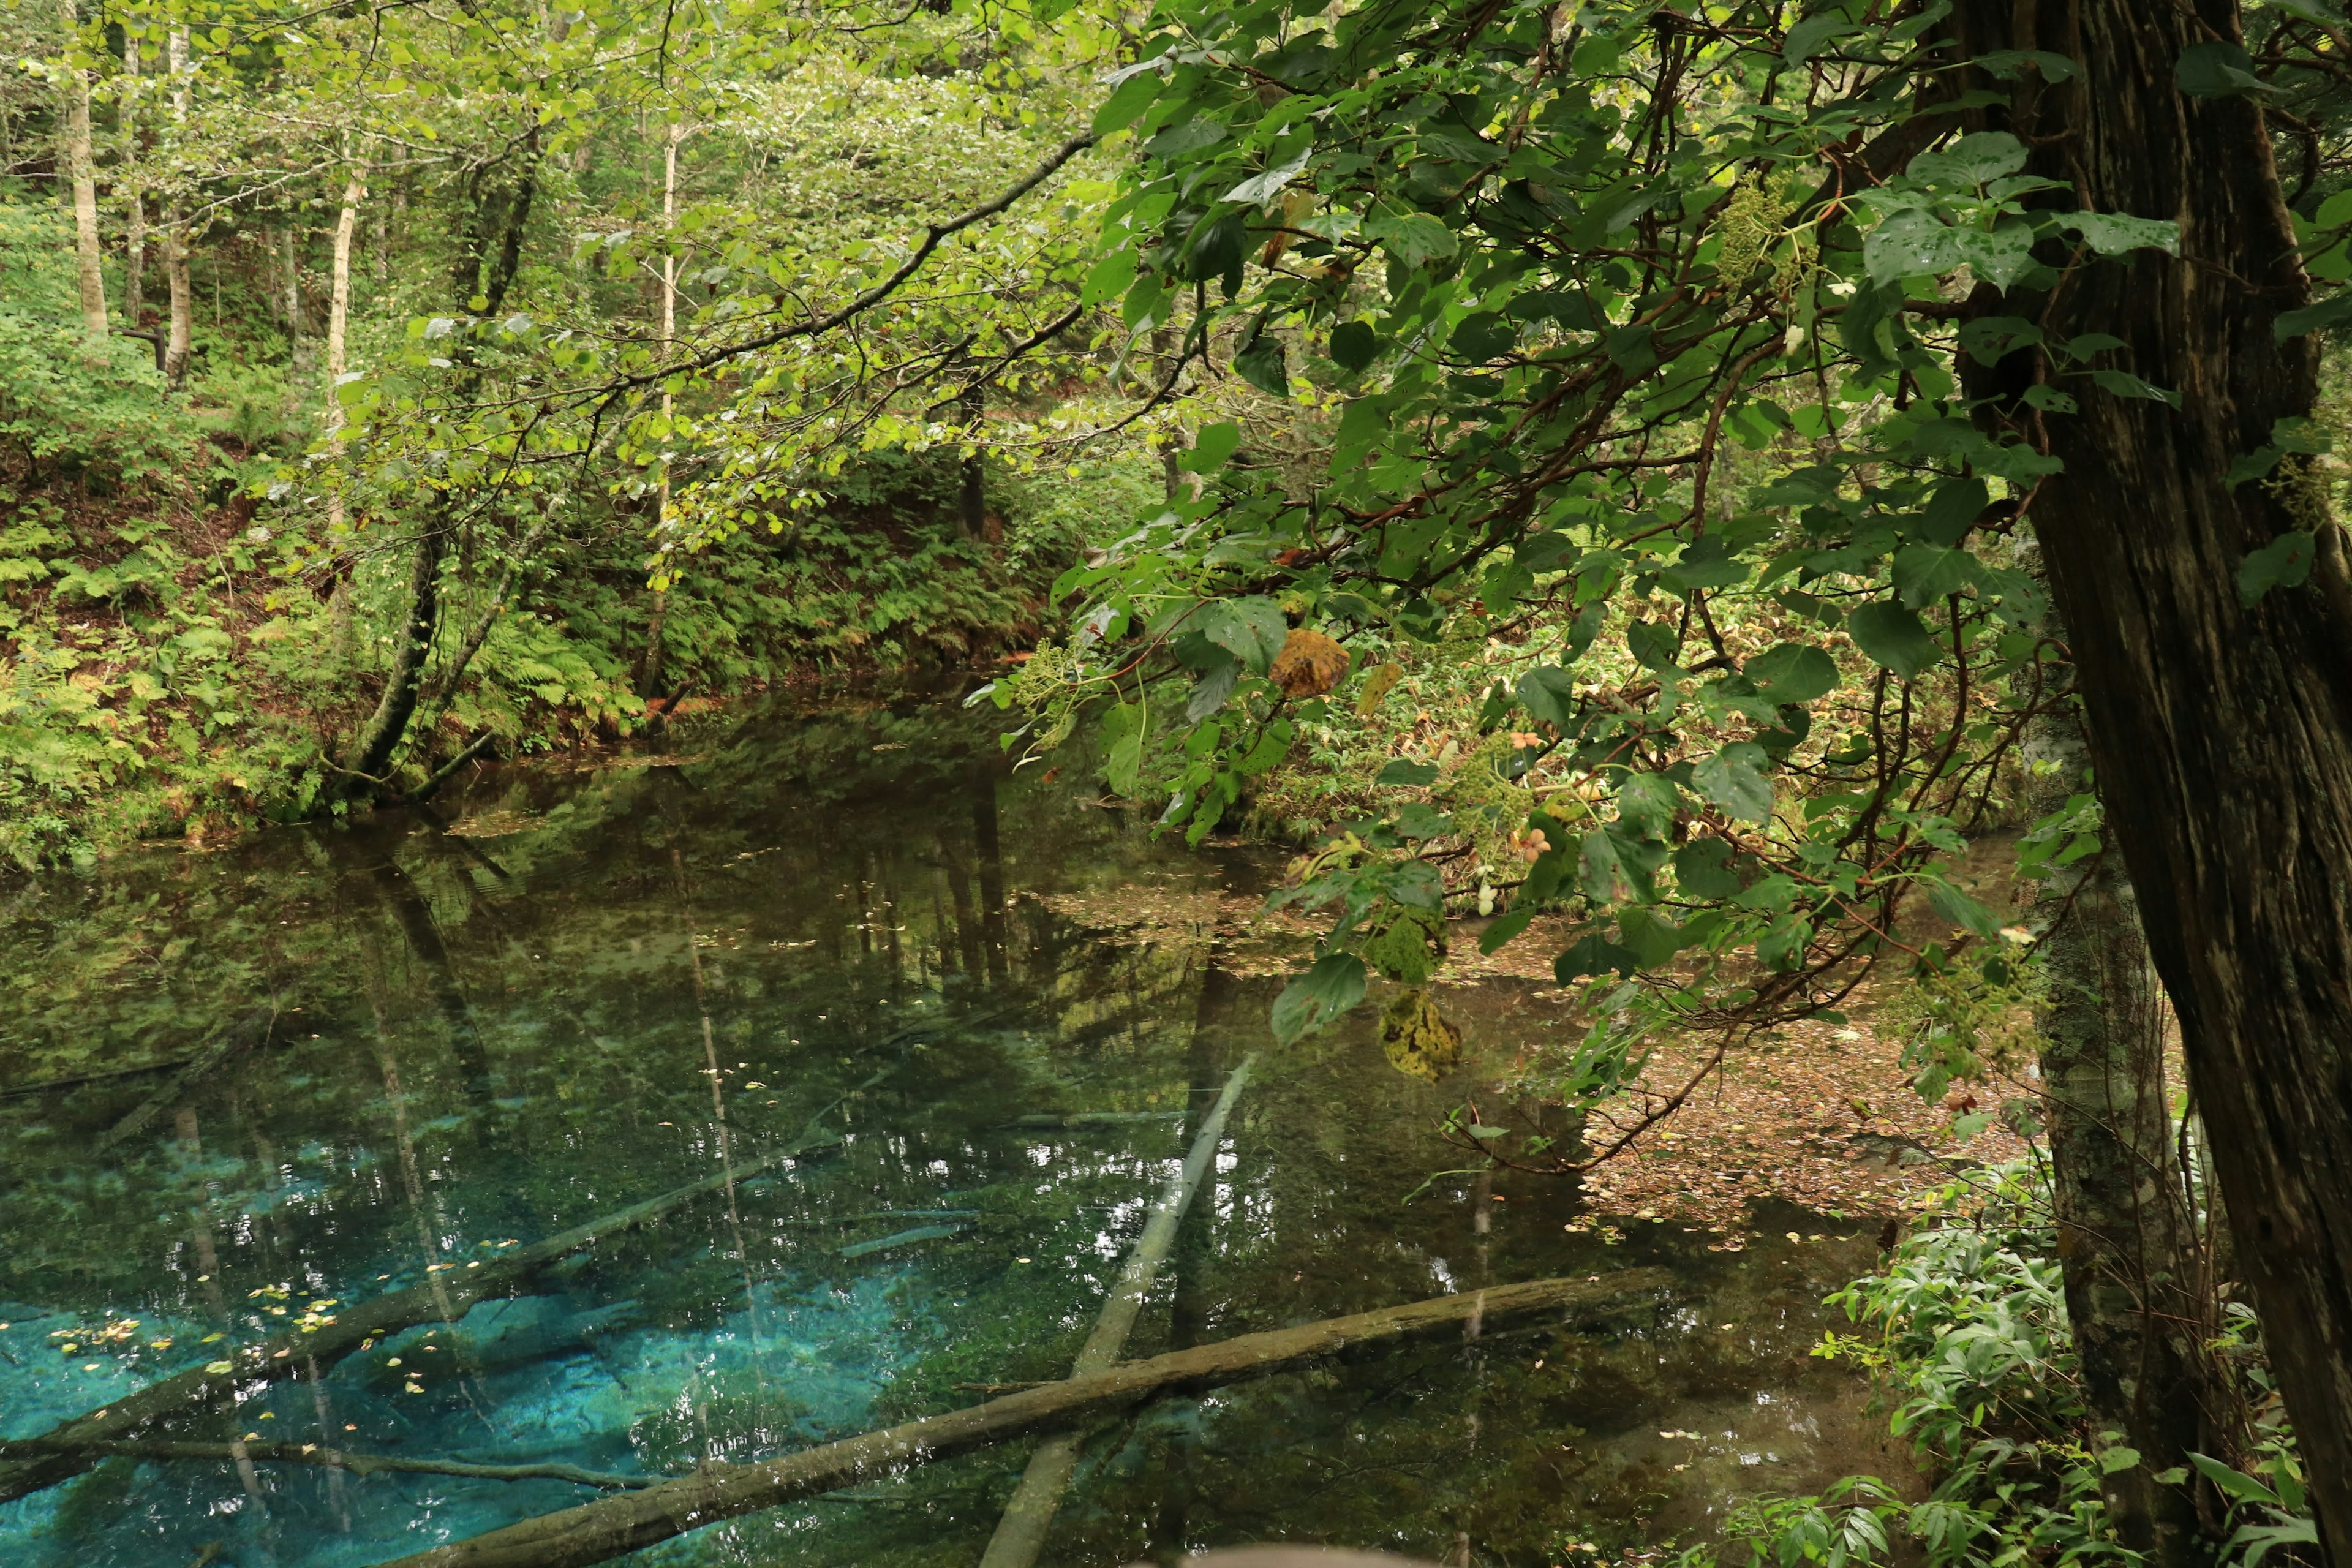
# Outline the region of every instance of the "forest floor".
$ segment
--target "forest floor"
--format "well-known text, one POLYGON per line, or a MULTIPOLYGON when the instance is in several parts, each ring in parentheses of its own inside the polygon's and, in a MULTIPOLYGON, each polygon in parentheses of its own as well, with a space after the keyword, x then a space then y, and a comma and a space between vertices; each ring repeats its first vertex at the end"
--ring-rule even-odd
MULTIPOLYGON (((1717 1232, 1716 1250, 1740 1250, 1756 1233, 1750 1219, 1762 1201, 1779 1198, 1831 1217, 1900 1218, 1965 1168, 2002 1163, 2028 1153, 2030 1142, 1999 1119, 1963 1142, 1954 1137, 1954 1116, 1978 1107, 1969 1090, 1927 1101, 1914 1089, 1896 1021, 1885 1016, 1885 984, 1865 984, 1848 1003, 1845 1018, 1787 1024, 1730 1051, 1708 1036, 1673 1037, 1655 1043, 1632 1091, 1595 1109, 1592 1142, 1613 1141, 1603 1127, 1633 1125, 1647 1103, 1688 1091, 1673 1115, 1581 1178, 1592 1210, 1585 1224, 1607 1233, 1611 1218, 1665 1221, 1717 1232)), ((1573 1043, 1584 1027, 1580 994, 1553 981, 1551 959, 1573 941, 1573 921, 1547 916, 1493 956, 1478 953, 1470 922, 1460 922, 1439 981, 1441 1005, 1464 1026, 1471 1056, 1449 1089, 1473 1096, 1517 1079, 1545 1048, 1573 1043)), ((1292 910, 1266 910, 1263 900, 1181 870, 1044 897, 1040 901, 1078 924, 1119 941, 1198 948, 1232 973, 1265 976, 1291 973, 1311 952, 1318 923, 1292 910)))

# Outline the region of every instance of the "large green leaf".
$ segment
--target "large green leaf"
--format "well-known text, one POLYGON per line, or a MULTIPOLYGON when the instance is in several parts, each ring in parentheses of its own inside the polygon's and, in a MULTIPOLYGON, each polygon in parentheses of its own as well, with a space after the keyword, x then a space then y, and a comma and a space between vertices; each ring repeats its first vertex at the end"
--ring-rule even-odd
POLYGON ((1331 953, 1318 959, 1307 974, 1292 982, 1278 996, 1272 1009, 1272 1026, 1277 1039, 1286 1045, 1334 1021, 1362 1002, 1369 980, 1363 962, 1350 953, 1331 953))
POLYGON ((1855 609, 1847 618, 1847 630, 1857 647, 1875 663, 1908 679, 1940 659, 1945 650, 1912 611, 1896 601, 1875 601, 1855 609))

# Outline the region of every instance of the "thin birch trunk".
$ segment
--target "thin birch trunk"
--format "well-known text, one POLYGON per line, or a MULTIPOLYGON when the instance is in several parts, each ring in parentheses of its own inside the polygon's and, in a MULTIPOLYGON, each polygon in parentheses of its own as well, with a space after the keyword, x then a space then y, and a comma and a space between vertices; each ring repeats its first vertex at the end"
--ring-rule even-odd
POLYGON ((110 330, 108 309, 104 291, 92 150, 89 89, 87 71, 71 58, 79 49, 80 23, 74 0, 58 0, 58 13, 64 28, 67 66, 61 75, 66 124, 64 142, 76 228, 80 301, 91 353, 103 356, 110 330))
MULTIPOLYGON (((184 212, 175 199, 167 205, 164 214, 163 258, 166 272, 170 319, 163 367, 168 384, 176 389, 184 384, 192 346, 194 302, 188 259, 188 239, 184 212)), ((184 126, 188 105, 186 73, 189 37, 186 27, 174 26, 167 35, 167 69, 171 79, 175 132, 184 126)))
MULTIPOLYGON (((129 189, 123 311, 129 329, 135 332, 143 326, 145 263, 147 242, 146 205, 135 163, 131 164, 129 189)), ((140 145, 133 123, 135 97, 125 100, 121 110, 122 135, 131 158, 135 158, 140 145)), ((124 55, 126 71, 133 80, 134 90, 142 69, 142 51, 139 41, 127 38, 124 55)))
MULTIPOLYGON (((348 177, 334 234, 331 266, 331 291, 325 345, 327 393, 325 420, 331 458, 340 459, 346 419, 339 390, 347 367, 346 339, 350 299, 350 259, 359 205, 366 194, 362 172, 355 164, 348 177)), ((328 500, 328 522, 331 532, 340 532, 346 523, 343 477, 337 463, 328 500)))

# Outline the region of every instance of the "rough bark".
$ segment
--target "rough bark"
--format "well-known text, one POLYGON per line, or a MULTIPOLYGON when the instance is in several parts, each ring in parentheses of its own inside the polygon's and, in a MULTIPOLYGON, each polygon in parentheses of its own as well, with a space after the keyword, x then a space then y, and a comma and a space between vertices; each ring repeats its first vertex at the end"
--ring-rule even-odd
POLYGON ((58 11, 64 29, 67 63, 59 77, 65 121, 63 143, 76 233, 79 293, 89 353, 103 356, 107 348, 109 316, 104 289, 93 161, 89 88, 87 70, 73 60, 80 47, 80 25, 76 0, 58 0, 58 11))
MULTIPOLYGON (((230 1370, 216 1373, 197 1369, 166 1379, 98 1411, 69 1420, 29 1441, 23 1456, 0 1460, 0 1503, 16 1500, 84 1472, 103 1457, 92 1445, 131 1440, 158 1420, 229 1400, 256 1380, 289 1379, 303 1370, 303 1358, 330 1366, 367 1342, 427 1321, 453 1321, 478 1301, 506 1295, 541 1268, 598 1241, 647 1226, 694 1200, 723 1188, 730 1177, 710 1176, 481 1263, 343 1309, 334 1320, 312 1332, 292 1332, 223 1352, 230 1370)), ((736 1182, 832 1141, 817 1131, 823 1111, 798 1140, 732 1172, 736 1182)))
POLYGON ((396 1561, 383 1568, 584 1568, 704 1526, 845 1487, 874 1475, 966 1452, 1024 1433, 1064 1426, 1097 1412, 1125 1407, 1165 1392, 1212 1388, 1359 1348, 1458 1325, 1475 1311, 1486 1319, 1547 1310, 1601 1308, 1668 1289, 1672 1278, 1662 1269, 1642 1269, 1591 1279, 1553 1279, 1506 1286, 1223 1341, 1015 1393, 968 1408, 751 1465, 707 1464, 698 1475, 525 1521, 396 1561))
POLYGON ((2233 1235, 2306 1460, 2325 1539, 2352 1542, 2352 622, 2333 607, 2348 587, 2325 556, 2312 584, 2242 604, 2234 578, 2247 553, 2312 519, 2292 486, 2226 485, 2231 460, 2267 443, 2274 421, 2310 411, 2316 360, 2305 339, 2277 342, 2273 322, 2308 297, 2260 107, 2245 98, 2188 98, 2177 89, 2174 68, 2189 46, 2240 37, 2235 5, 2224 0, 1964 0, 1955 12, 1964 58, 1999 48, 2052 49, 2076 62, 2080 74, 2062 84, 2019 83, 2009 121, 2033 150, 2029 170, 2064 183, 2064 204, 2181 222, 2181 256, 2144 249, 2121 261, 2085 260, 2045 298, 2013 289, 1999 309, 2036 319, 2052 342, 2105 331, 2128 345, 2099 359, 2179 394, 2181 408, 2070 383, 2080 414, 2021 418, 2066 465, 2031 501, 2055 602, 2068 626, 2112 839, 2123 852, 2157 966, 2177 1009, 2233 1235))
MULTIPOLYGON (((2189 1466, 2189 1452, 2215 1449, 2203 1436, 2206 1363, 2199 1351, 2205 1263, 2180 1180, 2163 1058, 2168 1007, 2143 937, 2129 881, 2116 856, 2103 855, 2060 869, 2043 883, 2036 913, 2050 922, 2041 940, 2049 990, 2036 1017, 2065 1298, 2094 1427, 2120 1432, 2143 1463, 2103 1477, 2103 1491, 2121 1542, 2157 1568, 2186 1568, 2211 1558, 2189 1490, 2154 1483, 2153 1474, 2189 1466)), ((2028 752, 2039 773, 2029 806, 2035 816, 2052 815, 2089 787, 2090 757, 2077 707, 2065 698, 2036 722, 2028 752)), ((2063 627, 2043 628, 2063 643, 2063 627)), ((2051 672, 2063 686, 2070 671, 2051 672)))

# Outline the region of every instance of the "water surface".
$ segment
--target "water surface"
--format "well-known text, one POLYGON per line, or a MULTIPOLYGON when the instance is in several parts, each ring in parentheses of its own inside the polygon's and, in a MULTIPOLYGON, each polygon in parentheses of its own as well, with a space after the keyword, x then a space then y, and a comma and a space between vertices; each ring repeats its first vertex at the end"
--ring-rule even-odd
MULTIPOLYGON (((1518 1279, 1663 1264, 1681 1281, 1672 1299, 1578 1327, 1520 1322, 1154 1406, 1090 1426, 1045 1561, 1103 1566, 1257 1539, 1343 1542, 1501 1566, 1703 1538, 1742 1491, 1807 1489, 1850 1469, 1893 1470, 1846 1375, 1811 1358, 1823 1293, 1870 1261, 1865 1240, 1711 1253, 1679 1226, 1626 1223, 1622 1244, 1562 1228, 1579 1208, 1563 1184, 1465 1173, 1430 1131, 1446 1095, 1389 1068, 1363 1020, 1285 1050, 1265 1030, 1271 983, 1228 973, 1208 936, 1121 942, 1053 911, 1135 887, 1160 900, 1258 888, 1265 867, 1242 850, 1187 852, 1033 767, 1009 776, 987 720, 909 697, 700 721, 646 754, 488 772, 425 812, 253 835, 215 853, 161 852, 0 889, 7 971, 0 1008, 0 1436, 28 1437, 156 1380, 382 1293, 461 1274, 508 1249, 815 1137, 832 1141, 570 1258, 504 1297, 147 1436, 196 1442, 296 1442, 412 1458, 658 1475, 776 1454, 976 1401, 984 1386, 1062 1375, 1204 1109, 1244 1056, 1255 1065, 1129 1354, 1518 1279)), ((125 1455, 0 1510, 0 1562, 34 1568, 358 1568, 593 1498, 584 1486, 125 1455)), ((702 1531, 638 1555, 669 1564, 975 1563, 1026 1457, 1017 1443, 702 1531)), ((1539 995, 1497 987, 1449 999, 1477 1047, 1507 1053, 1549 1014, 1539 995)), ((1853 1231, 1791 1212, 1790 1228, 1853 1231)))

